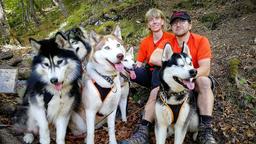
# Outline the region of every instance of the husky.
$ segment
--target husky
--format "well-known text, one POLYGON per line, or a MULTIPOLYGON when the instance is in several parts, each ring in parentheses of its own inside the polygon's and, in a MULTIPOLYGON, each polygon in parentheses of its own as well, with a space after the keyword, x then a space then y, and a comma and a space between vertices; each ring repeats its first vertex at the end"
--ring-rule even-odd
POLYGON ((134 70, 135 64, 133 50, 134 52, 134 48, 132 47, 126 52, 123 62, 122 60, 122 64, 124 65, 124 70, 120 72, 121 91, 121 97, 119 102, 119 106, 121 113, 121 117, 123 122, 126 122, 127 120, 126 112, 127 108, 127 102, 129 93, 130 85, 130 78, 133 79, 137 78, 136 77, 134 70))
POLYGON ((90 34, 90 43, 94 49, 94 53, 88 63, 86 68, 88 76, 88 79, 84 80, 84 85, 82 95, 82 101, 85 110, 87 134, 85 141, 88 144, 94 144, 95 119, 96 115, 101 115, 107 117, 109 138, 109 144, 116 144, 115 129, 115 119, 116 111, 121 95, 121 89, 120 76, 119 72, 123 70, 123 64, 121 63, 124 58, 125 54, 125 50, 122 39, 121 34, 121 30, 119 26, 116 26, 111 34, 102 36, 93 31, 90 34))
POLYGON ((195 85, 193 80, 197 73, 193 66, 188 46, 185 44, 183 45, 183 49, 181 53, 173 53, 171 46, 168 42, 163 50, 162 57, 162 66, 160 70, 160 79, 161 83, 160 90, 155 107, 155 111, 156 119, 155 128, 156 144, 164 144, 167 136, 167 130, 169 134, 174 134, 174 144, 182 144, 184 140, 187 131, 194 132, 193 139, 196 140, 198 129, 199 122, 198 113, 196 107, 196 101, 194 96, 193 98, 192 90, 194 89, 195 85))
POLYGON ((81 61, 84 67, 85 67, 91 55, 92 51, 92 49, 89 41, 89 37, 87 31, 86 31, 81 27, 77 27, 70 29, 64 32, 64 34, 67 38, 68 41, 71 46, 72 49, 77 55, 81 61))
POLYGON ((78 106, 81 101, 81 96, 80 83, 82 75, 82 67, 79 59, 75 53, 71 50, 71 47, 65 37, 62 33, 58 32, 54 38, 49 39, 45 39, 38 41, 32 38, 29 39, 31 46, 37 51, 37 55, 33 58, 31 75, 28 81, 27 89, 24 98, 28 98, 28 109, 27 113, 28 117, 27 124, 27 132, 23 138, 25 143, 32 143, 34 139, 33 133, 37 133, 39 130, 39 142, 42 144, 50 144, 50 131, 48 125, 53 124, 56 129, 56 144, 64 144, 67 126, 72 112, 78 106))

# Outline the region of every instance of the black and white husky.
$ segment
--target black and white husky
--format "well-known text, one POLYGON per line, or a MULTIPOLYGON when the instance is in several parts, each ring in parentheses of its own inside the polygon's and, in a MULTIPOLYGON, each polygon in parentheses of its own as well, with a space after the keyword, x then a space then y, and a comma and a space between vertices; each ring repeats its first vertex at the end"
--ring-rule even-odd
POLYGON ((70 46, 68 42, 65 38, 61 33, 57 33, 54 38, 46 39, 39 41, 31 38, 30 41, 31 46, 37 51, 37 55, 33 58, 31 75, 28 81, 28 84, 25 96, 23 97, 28 99, 28 106, 29 104, 27 115, 28 113, 27 129, 28 131, 22 139, 27 143, 32 143, 34 139, 33 133, 39 132, 39 142, 42 144, 50 144, 50 135, 49 124, 53 124, 56 129, 56 143, 61 144, 65 144, 65 139, 66 131, 70 116, 75 107, 79 107, 78 106, 81 100, 81 93, 79 81, 81 81, 82 71, 82 67, 79 59, 75 53, 70 50, 70 46))
POLYGON ((194 132, 194 141, 197 136, 198 126, 199 121, 198 118, 198 114, 196 108, 196 102, 191 92, 194 88, 194 84, 193 79, 196 76, 197 72, 193 67, 188 46, 184 43, 183 49, 181 53, 173 53, 172 49, 169 43, 167 43, 163 51, 162 58, 162 66, 160 72, 160 78, 161 82, 160 91, 157 100, 155 108, 156 120, 155 126, 155 130, 156 140, 157 144, 164 144, 168 133, 169 134, 174 134, 174 144, 182 144, 184 140, 187 131, 194 132))
POLYGON ((117 26, 110 35, 106 35, 102 36, 97 34, 94 32, 90 32, 90 43, 94 50, 94 52, 86 67, 88 78, 84 82, 84 86, 82 96, 82 101, 84 106, 86 118, 87 135, 85 141, 88 144, 93 144, 94 140, 95 118, 96 114, 101 115, 107 117, 109 138, 109 144, 116 144, 115 129, 115 119, 116 111, 119 101, 121 95, 121 91, 120 76, 119 72, 123 70, 123 64, 121 63, 125 55, 125 49, 123 45, 121 34, 121 30, 119 26, 117 26))
POLYGON ((92 48, 89 41, 89 37, 87 31, 86 31, 81 27, 76 27, 65 31, 64 35, 66 36, 68 41, 71 46, 72 50, 76 53, 79 58, 85 67, 92 53, 92 48))

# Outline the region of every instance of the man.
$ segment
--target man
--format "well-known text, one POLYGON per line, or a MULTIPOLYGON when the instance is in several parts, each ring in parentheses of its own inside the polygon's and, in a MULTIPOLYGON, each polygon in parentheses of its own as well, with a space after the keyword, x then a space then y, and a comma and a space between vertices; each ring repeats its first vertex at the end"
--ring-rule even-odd
POLYGON ((191 28, 192 28, 191 19, 187 12, 182 11, 178 11, 173 13, 170 20, 171 29, 175 36, 176 37, 172 37, 159 45, 158 49, 154 51, 150 59, 150 62, 155 65, 161 66, 161 59, 162 49, 167 41, 171 44, 173 51, 177 53, 181 52, 181 49, 184 41, 188 46, 192 57, 192 61, 194 66, 197 70, 196 82, 196 86, 195 90, 198 94, 197 100, 197 104, 199 108, 199 126, 198 141, 203 144, 215 144, 216 142, 213 136, 212 125, 211 127, 212 119, 212 114, 214 103, 214 98, 212 90, 212 87, 214 87, 214 81, 210 76, 209 78, 211 57, 212 57, 211 52, 209 41, 206 37, 190 32, 191 28))
POLYGON ((156 68, 155 65, 151 64, 149 60, 153 51, 159 46, 159 44, 173 36, 174 38, 174 35, 165 31, 165 27, 166 23, 164 14, 159 9, 153 8, 146 13, 145 18, 147 23, 147 27, 151 33, 149 35, 142 39, 138 52, 137 57, 137 63, 136 61, 137 67, 135 68, 136 80, 131 80, 143 86, 145 86, 151 89, 151 91, 148 99, 144 109, 144 114, 142 120, 141 120, 137 129, 132 135, 129 139, 121 141, 121 144, 147 144, 149 139, 149 128, 154 120, 154 110, 157 94, 159 90, 160 81, 158 71, 159 73, 159 68, 156 68), (146 63, 146 67, 143 66, 144 63, 146 63))

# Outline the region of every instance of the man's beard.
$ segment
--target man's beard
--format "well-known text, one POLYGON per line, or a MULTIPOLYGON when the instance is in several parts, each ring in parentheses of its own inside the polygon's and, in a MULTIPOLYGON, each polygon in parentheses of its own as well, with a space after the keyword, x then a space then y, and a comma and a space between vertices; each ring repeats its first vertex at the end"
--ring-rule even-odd
POLYGON ((178 37, 182 37, 189 33, 189 31, 185 32, 181 34, 174 34, 178 37))

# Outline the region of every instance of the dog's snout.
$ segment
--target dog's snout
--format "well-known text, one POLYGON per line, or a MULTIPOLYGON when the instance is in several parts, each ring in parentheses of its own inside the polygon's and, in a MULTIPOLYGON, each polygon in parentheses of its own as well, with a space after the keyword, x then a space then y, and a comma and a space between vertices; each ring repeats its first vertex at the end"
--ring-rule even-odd
POLYGON ((53 85, 54 84, 58 83, 58 79, 56 78, 51 78, 50 81, 53 85))
POLYGON ((124 56, 123 54, 119 53, 117 56, 117 57, 119 60, 123 60, 124 56))
POLYGON ((193 77, 195 77, 197 74, 197 70, 195 69, 193 69, 189 71, 189 74, 193 77))

